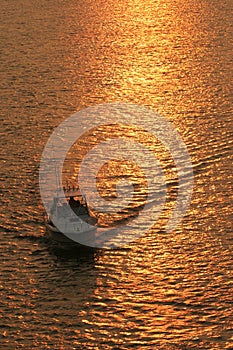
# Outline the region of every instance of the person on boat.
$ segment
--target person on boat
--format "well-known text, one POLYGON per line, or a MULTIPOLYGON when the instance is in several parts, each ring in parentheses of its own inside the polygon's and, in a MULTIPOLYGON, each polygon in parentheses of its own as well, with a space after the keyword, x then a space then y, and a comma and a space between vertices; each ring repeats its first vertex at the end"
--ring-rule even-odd
POLYGON ((87 206, 82 203, 77 199, 76 201, 72 195, 69 200, 69 204, 72 210, 78 215, 80 215, 89 214, 87 206))
POLYGON ((75 200, 73 196, 71 196, 69 200, 69 205, 72 207, 79 207, 81 204, 79 200, 75 200))

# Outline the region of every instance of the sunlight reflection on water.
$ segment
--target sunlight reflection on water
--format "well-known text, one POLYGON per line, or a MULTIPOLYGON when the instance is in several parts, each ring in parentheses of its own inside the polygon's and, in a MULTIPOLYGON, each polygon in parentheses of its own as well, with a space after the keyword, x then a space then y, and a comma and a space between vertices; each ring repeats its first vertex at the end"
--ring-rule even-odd
MULTIPOLYGON (((232 1, 225 0, 220 3, 189 0, 181 3, 176 0, 156 1, 81 1, 11 1, 1 0, 2 25, 5 29, 0 32, 3 58, 0 63, 2 70, 2 162, 3 195, 1 221, 1 244, 2 338, 4 349, 21 348, 58 349, 103 349, 147 349, 228 349, 232 348, 231 304, 232 300, 232 201, 230 196, 232 185, 232 98, 231 90, 232 48, 232 1), (38 171, 42 151, 52 130, 63 120, 84 107, 116 101, 134 103, 151 108, 172 121, 185 142, 194 164, 195 186, 189 213, 176 231, 167 235, 161 228, 162 222, 128 249, 79 256, 76 252, 65 252, 54 246, 44 237, 43 209, 39 194, 38 171)), ((168 154, 161 152, 161 156, 171 188, 169 201, 161 219, 166 222, 177 193, 177 177, 173 170, 173 163, 168 154)), ((63 176, 75 176, 79 166, 66 162, 63 176)), ((80 158, 95 140, 91 140, 88 146, 83 138, 79 144, 80 158)))

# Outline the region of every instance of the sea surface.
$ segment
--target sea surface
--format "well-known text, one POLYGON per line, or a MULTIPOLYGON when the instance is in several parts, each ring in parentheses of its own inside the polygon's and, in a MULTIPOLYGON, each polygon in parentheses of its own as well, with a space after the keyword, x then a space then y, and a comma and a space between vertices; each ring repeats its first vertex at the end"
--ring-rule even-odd
MULTIPOLYGON (((103 350, 118 349, 158 350, 233 349, 233 259, 232 254, 233 232, 232 199, 233 124, 232 63, 233 25, 232 18, 233 0, 121 0, 117 1, 89 0, 0 0, 1 11, 0 32, 1 56, 1 165, 0 270, 0 349, 50 349, 54 350, 89 349, 103 350), (157 154, 167 175, 168 200, 158 222, 147 232, 132 243, 114 250, 102 250, 90 253, 64 249, 50 241, 46 234, 43 221, 44 210, 39 189, 39 172, 41 156, 47 141, 54 129, 69 116, 86 107, 115 102, 135 104, 157 112, 171 122, 185 143, 193 164, 194 186, 189 209, 181 224, 168 234, 164 228, 177 195, 178 183, 172 159, 149 138, 143 142, 157 154)), ((140 170, 127 163, 121 165, 112 163, 110 172, 105 167, 99 173, 102 194, 110 200, 116 197, 115 187, 118 180, 124 178, 124 173, 137 184, 132 206, 136 208, 137 203, 143 204, 147 197, 146 184, 140 170)), ((66 161, 64 167, 64 182, 74 181, 82 155, 98 140, 98 130, 91 135, 87 134, 76 146, 76 163, 66 161)), ((109 138, 115 133, 113 129, 103 128, 100 137, 109 138)), ((131 139, 137 134, 131 131, 131 139)), ((106 216, 103 221, 108 224, 106 216)))

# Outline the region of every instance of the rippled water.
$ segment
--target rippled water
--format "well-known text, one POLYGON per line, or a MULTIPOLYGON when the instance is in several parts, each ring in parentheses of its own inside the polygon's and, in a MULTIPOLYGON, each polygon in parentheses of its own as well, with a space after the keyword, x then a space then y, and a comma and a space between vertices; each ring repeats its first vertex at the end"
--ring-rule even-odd
MULTIPOLYGON (((0 39, 2 51, 1 68, 2 117, 1 154, 2 201, 1 226, 1 275, 0 279, 1 297, 1 348, 12 349, 233 349, 232 302, 232 77, 232 0, 203 0, 127 1, 59 1, 1 0, 1 24, 0 39), (38 171, 42 151, 53 129, 74 112, 88 106, 117 101, 134 103, 149 107, 169 119, 177 129, 186 144, 194 166, 195 185, 189 211, 183 222, 174 232, 167 234, 158 225, 146 235, 125 249, 79 255, 77 251, 64 251, 51 244, 44 234, 43 209, 39 194, 38 171)), ((170 174, 171 160, 162 154, 161 157, 173 188, 170 193, 175 195, 177 188, 175 174, 170 174)), ((168 206, 162 215, 165 221, 170 213, 168 206)), ((115 167, 115 176, 120 176, 115 167)))

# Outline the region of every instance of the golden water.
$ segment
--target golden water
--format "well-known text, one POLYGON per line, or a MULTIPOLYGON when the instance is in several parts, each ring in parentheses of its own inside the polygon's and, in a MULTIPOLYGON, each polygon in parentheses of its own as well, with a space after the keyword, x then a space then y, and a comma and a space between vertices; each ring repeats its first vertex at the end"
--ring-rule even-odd
MULTIPOLYGON (((82 1, 68 0, 62 1, 0 0, 2 15, 0 37, 2 58, 1 101, 2 126, 1 147, 2 206, 1 222, 1 315, 2 349, 171 349, 233 349, 232 314, 232 84, 232 1, 199 0, 174 0, 82 1), (126 250, 108 251, 80 257, 74 252, 64 252, 53 247, 44 235, 43 212, 38 183, 38 170, 42 151, 53 129, 74 112, 88 106, 116 101, 134 103, 149 107, 169 119, 177 129, 185 142, 193 162, 195 183, 189 211, 182 223, 173 233, 167 234, 157 227, 126 250)), ((175 174, 171 172, 172 160, 161 154, 171 185, 170 189, 171 201, 177 190, 175 174)), ((113 164, 114 181, 122 175, 113 164)), ((168 205, 162 216, 166 220, 170 212, 168 205)), ((126 163, 126 173, 132 169, 126 163)), ((106 184, 105 195, 110 188, 106 184)), ((103 168, 101 176, 107 175, 103 168)))

